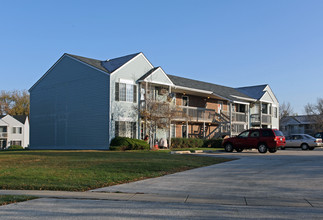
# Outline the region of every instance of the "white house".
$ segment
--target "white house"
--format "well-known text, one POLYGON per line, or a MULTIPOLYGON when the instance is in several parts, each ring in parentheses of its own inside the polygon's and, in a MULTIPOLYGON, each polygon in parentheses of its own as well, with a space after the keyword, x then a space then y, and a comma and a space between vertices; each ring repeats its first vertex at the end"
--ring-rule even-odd
POLYGON ((0 149, 4 149, 7 148, 12 145, 18 145, 24 147, 24 148, 29 146, 29 121, 28 116, 19 115, 13 116, 8 115, 4 116, 0 116, 0 149))

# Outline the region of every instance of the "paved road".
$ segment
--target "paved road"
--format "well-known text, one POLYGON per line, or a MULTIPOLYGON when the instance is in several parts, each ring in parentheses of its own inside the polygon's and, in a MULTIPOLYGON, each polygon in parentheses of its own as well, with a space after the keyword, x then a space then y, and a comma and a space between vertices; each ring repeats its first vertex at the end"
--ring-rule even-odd
MULTIPOLYGON (((37 194, 45 198, 0 207, 0 219, 113 219, 323 219, 323 150, 318 149, 313 151, 304 151, 292 150, 280 151, 275 154, 259 154, 255 151, 236 153, 226 153, 207 156, 219 156, 232 157, 240 159, 225 163, 142 181, 99 189, 94 192, 79 193, 31 192, 25 192, 25 194, 37 194)), ((0 194, 13 194, 14 192, 0 190, 0 194)), ((19 195, 24 192, 15 192, 19 195)))

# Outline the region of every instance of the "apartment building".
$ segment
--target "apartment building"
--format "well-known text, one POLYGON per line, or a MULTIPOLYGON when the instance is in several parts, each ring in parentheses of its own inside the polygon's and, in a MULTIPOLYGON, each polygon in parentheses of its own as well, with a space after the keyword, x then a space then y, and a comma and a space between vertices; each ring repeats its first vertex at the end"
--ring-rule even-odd
POLYGON ((34 85, 30 90, 31 106, 30 112, 31 140, 31 148, 36 149, 108 149, 110 141, 116 136, 123 136, 141 139, 148 135, 153 139, 177 137, 215 138, 226 135, 233 136, 248 128, 257 127, 279 128, 279 103, 269 85, 234 88, 166 74, 162 68, 153 66, 142 52, 117 58, 105 60, 97 60, 65 53, 34 85), (152 123, 143 112, 143 110, 153 110, 149 105, 152 101, 158 106, 155 110, 159 119, 167 125, 163 127, 156 126, 152 132, 152 123))

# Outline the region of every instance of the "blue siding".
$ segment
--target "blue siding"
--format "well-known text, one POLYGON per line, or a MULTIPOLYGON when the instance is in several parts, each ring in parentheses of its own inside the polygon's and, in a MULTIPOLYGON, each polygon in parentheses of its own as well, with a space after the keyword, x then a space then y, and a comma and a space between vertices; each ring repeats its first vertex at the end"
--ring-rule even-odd
POLYGON ((65 55, 30 92, 31 105, 30 114, 30 149, 109 149, 109 94, 110 88, 109 75, 77 61, 65 55))

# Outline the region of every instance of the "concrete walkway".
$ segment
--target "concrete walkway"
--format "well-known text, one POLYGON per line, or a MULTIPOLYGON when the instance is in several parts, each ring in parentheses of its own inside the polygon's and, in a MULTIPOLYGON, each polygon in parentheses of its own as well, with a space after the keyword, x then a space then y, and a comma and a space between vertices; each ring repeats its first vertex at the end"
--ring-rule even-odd
POLYGON ((129 193, 113 193, 91 192, 79 192, 57 191, 47 191, 25 190, 0 190, 0 195, 25 195, 34 196, 40 198, 69 199, 96 200, 126 201, 137 201, 167 203, 183 203, 206 204, 228 205, 251 206, 270 206, 293 207, 312 207, 323 208, 323 198, 293 198, 271 197, 265 197, 267 198, 259 197, 225 196, 208 196, 184 195, 171 195, 151 194, 129 193))

